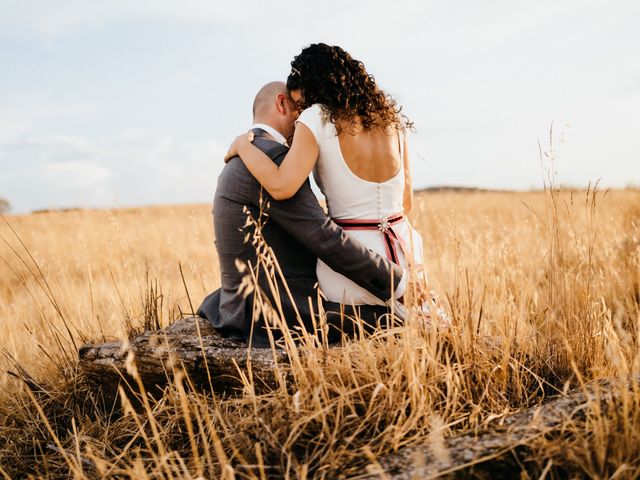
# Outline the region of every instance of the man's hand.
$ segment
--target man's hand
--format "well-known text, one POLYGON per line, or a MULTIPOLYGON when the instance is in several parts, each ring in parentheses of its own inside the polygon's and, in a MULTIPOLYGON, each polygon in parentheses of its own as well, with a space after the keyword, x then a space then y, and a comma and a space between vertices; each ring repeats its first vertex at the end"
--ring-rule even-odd
POLYGON ((237 136, 231 145, 229 149, 224 158, 224 162, 226 163, 232 158, 240 155, 240 151, 242 147, 253 142, 254 134, 251 130, 250 132, 237 136))

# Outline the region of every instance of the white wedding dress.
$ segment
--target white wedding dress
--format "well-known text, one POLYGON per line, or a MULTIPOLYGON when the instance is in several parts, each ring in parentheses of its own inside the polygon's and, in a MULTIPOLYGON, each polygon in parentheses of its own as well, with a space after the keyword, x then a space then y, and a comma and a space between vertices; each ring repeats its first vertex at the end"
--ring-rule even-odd
MULTIPOLYGON (((413 229, 403 213, 404 169, 401 165, 395 176, 384 182, 374 182, 363 180, 354 174, 344 160, 335 126, 328 118, 323 107, 317 104, 304 110, 297 120, 311 130, 319 146, 319 154, 314 171, 314 178, 326 198, 329 216, 351 236, 359 240, 370 249, 406 268, 410 263, 420 271, 423 263, 422 237, 413 229)), ((376 297, 344 276, 334 271, 323 262, 318 259, 317 274, 320 289, 329 301, 357 305, 365 304, 376 305, 386 305, 385 301, 376 297)), ((399 141, 400 159, 403 158, 403 142, 399 141)))

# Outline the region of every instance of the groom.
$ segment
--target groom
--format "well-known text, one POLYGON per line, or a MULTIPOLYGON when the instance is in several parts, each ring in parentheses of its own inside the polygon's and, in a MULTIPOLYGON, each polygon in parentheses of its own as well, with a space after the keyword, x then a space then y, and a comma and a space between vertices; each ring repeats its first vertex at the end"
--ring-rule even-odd
MULTIPOLYGON (((219 177, 213 205, 215 240, 221 271, 221 288, 205 298, 197 313, 208 320, 223 336, 259 347, 269 346, 268 325, 256 295, 262 295, 277 311, 279 303, 289 328, 297 328, 302 323, 307 331, 313 332, 318 320, 318 302, 316 264, 318 258, 337 271, 389 304, 402 296, 406 286, 406 271, 375 253, 348 235, 328 218, 311 189, 308 179, 292 198, 282 201, 273 200, 246 168, 238 156, 227 163, 219 177), (271 283, 257 252, 256 228, 275 256, 286 282, 282 282, 277 273, 271 283), (250 268, 255 272, 258 288, 243 292, 241 285, 250 268)), ((253 106, 255 145, 279 165, 288 151, 287 139, 292 137, 298 112, 283 82, 270 82, 258 92, 253 106)), ((370 328, 391 310, 385 306, 350 306, 321 301, 329 326, 329 342, 339 341, 342 335, 352 336, 355 332, 352 319, 358 315, 370 328)), ((275 339, 281 337, 280 330, 271 328, 275 339)))

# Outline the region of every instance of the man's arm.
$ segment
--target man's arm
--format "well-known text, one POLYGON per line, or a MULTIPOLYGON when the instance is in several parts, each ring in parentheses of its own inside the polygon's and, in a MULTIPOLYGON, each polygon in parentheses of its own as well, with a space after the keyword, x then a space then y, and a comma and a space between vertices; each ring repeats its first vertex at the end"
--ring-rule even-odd
MULTIPOLYGON (((269 199, 268 215, 283 229, 335 271, 347 277, 382 300, 388 300, 397 289, 402 279, 404 272, 402 268, 367 248, 364 244, 346 234, 344 230, 333 222, 326 214, 320 205, 307 180, 294 196, 287 200, 281 201, 273 200, 265 191, 265 197, 269 199)), ((273 159, 278 164, 287 152, 283 151, 273 159)))

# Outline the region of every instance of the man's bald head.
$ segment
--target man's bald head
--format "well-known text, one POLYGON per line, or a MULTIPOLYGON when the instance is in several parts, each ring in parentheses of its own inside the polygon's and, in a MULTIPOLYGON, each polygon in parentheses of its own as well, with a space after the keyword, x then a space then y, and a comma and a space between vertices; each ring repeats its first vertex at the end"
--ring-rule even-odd
POLYGON ((253 115, 254 119, 262 117, 269 114, 271 109, 275 108, 275 104, 278 95, 282 95, 288 98, 289 94, 285 82, 275 81, 267 84, 262 87, 257 94, 254 100, 253 107, 253 115))
POLYGON ((293 102, 284 82, 279 81, 275 81, 264 85, 256 95, 253 106, 253 120, 254 124, 263 124, 268 125, 280 132, 286 139, 291 139, 294 129, 294 122, 298 116, 298 112, 294 102, 293 102))

